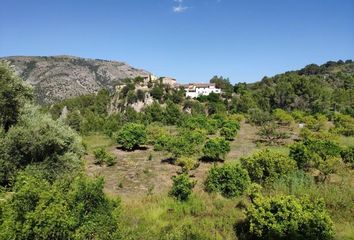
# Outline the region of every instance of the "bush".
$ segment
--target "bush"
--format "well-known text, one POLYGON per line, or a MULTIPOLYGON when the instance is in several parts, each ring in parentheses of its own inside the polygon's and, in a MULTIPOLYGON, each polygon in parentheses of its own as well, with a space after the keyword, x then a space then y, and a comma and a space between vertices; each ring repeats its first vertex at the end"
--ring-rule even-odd
POLYGON ((24 81, 17 76, 14 69, 5 61, 0 61, 0 125, 2 125, 6 131, 13 125, 17 123, 25 103, 32 99, 32 88, 28 85, 26 85, 24 81))
POLYGON ((186 173, 185 173, 175 176, 172 177, 173 183, 172 189, 170 190, 169 194, 177 199, 181 201, 185 201, 188 200, 192 192, 192 190, 195 184, 195 182, 191 181, 189 177, 186 173))
POLYGON ((237 132, 240 128, 240 126, 238 122, 234 121, 231 121, 229 120, 224 122, 222 128, 220 130, 220 135, 226 139, 227 140, 232 141, 235 137, 237 133, 237 132))
POLYGON ((223 138, 212 138, 214 139, 209 139, 205 144, 202 150, 204 157, 208 158, 214 161, 220 160, 224 159, 226 155, 230 150, 230 144, 223 138))
POLYGON ((318 168, 319 164, 329 158, 340 157, 341 148, 335 142, 325 139, 321 139, 307 138, 303 141, 298 143, 293 144, 290 148, 290 157, 294 159, 297 163, 298 167, 305 170, 311 167, 318 168))
POLYGON ((128 150, 133 150, 137 148, 146 142, 147 138, 145 127, 144 125, 133 123, 129 123, 125 125, 124 125, 121 130, 117 133, 116 138, 117 143, 121 145, 123 149, 128 150))
POLYGON ((195 158, 186 156, 182 156, 182 157, 177 159, 176 162, 177 165, 181 166, 183 171, 186 172, 190 171, 191 170, 195 169, 199 166, 199 162, 195 158))
POLYGON ((336 115, 335 116, 334 122, 335 126, 335 131, 343 135, 348 136, 354 136, 354 118, 349 115, 339 114, 338 114, 336 115))
POLYGON ((219 192, 224 196, 229 198, 232 197, 236 197, 242 195, 245 190, 246 190, 250 183, 250 179, 247 171, 237 164, 226 164, 220 167, 214 165, 209 171, 206 180, 204 184, 206 191, 211 192, 219 192))
POLYGON ((36 108, 26 108, 26 112, 22 115, 21 119, 16 126, 10 128, 4 139, 0 142, 0 182, 4 184, 8 183, 12 177, 14 177, 18 170, 24 169, 29 165, 35 165, 43 170, 47 175, 51 179, 66 171, 72 171, 78 168, 81 161, 80 159, 84 152, 80 139, 76 133, 61 121, 54 121, 49 116, 41 114, 36 108))
POLYGON ((248 120, 252 123, 257 125, 261 125, 272 120, 272 116, 267 112, 261 110, 257 108, 253 108, 248 111, 249 116, 248 120))
POLYGON ((273 115, 275 119, 275 120, 279 122, 279 124, 284 125, 290 125, 294 120, 294 118, 288 113, 281 109, 276 109, 273 111, 273 115))
POLYGON ((322 240, 333 239, 334 235, 333 223, 325 208, 323 201, 315 201, 311 202, 308 198, 304 198, 298 199, 292 196, 281 196, 265 197, 259 197, 254 200, 253 204, 248 207, 246 211, 245 230, 250 239, 301 239, 305 240, 310 239, 315 239, 322 240))
POLYGON ((102 165, 104 163, 108 165, 106 166, 113 166, 116 162, 116 157, 114 155, 107 153, 107 151, 103 148, 99 148, 94 151, 95 161, 96 159, 95 164, 102 165))
POLYGON ((9 199, 2 199, 0 219, 0 239, 120 239, 118 224, 120 212, 120 203, 116 200, 111 200, 106 197, 103 191, 104 182, 102 178, 93 180, 83 176, 75 177, 66 177, 51 184, 43 179, 33 175, 24 173, 19 175, 16 183, 14 187, 15 191, 9 199))
POLYGON ((325 127, 328 120, 326 117, 326 116, 318 114, 319 115, 313 116, 307 116, 303 119, 306 126, 308 128, 314 131, 316 131, 323 130, 325 127))
POLYGON ((293 171, 296 169, 296 162, 292 159, 280 153, 276 152, 266 149, 254 154, 250 157, 241 159, 242 166, 248 171, 251 180, 261 184, 266 183, 272 182, 281 176, 293 171))
POLYGON ((341 156, 344 162, 352 167, 354 167, 354 148, 353 146, 342 150, 341 152, 341 156))
POLYGON ((280 144, 282 140, 283 140, 290 137, 288 133, 277 130, 277 128, 276 124, 272 123, 266 123, 268 124, 264 124, 257 133, 260 137, 260 141, 265 142, 268 144, 280 144))

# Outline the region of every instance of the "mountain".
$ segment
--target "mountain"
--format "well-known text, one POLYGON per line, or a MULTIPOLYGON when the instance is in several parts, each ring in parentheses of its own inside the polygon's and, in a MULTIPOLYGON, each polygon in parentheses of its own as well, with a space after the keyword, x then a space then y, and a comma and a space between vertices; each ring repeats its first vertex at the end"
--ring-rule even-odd
POLYGON ((72 97, 93 93, 96 93, 99 89, 105 88, 112 91, 118 83, 127 78, 134 78, 139 76, 143 77, 147 77, 152 74, 146 70, 137 69, 122 62, 94 59, 90 59, 71 56, 13 56, 9 57, 0 58, 0 60, 8 60, 14 67, 20 76, 27 82, 33 86, 35 90, 37 101, 42 104, 48 104, 72 97))

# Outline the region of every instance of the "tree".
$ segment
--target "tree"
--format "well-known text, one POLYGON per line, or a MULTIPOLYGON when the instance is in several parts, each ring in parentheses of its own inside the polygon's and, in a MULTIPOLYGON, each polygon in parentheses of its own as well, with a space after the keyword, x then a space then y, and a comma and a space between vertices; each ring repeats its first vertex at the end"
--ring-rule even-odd
POLYGON ((260 140, 269 144, 277 144, 281 143, 282 140, 287 138, 289 137, 287 133, 277 130, 277 126, 275 123, 271 122, 270 123, 264 124, 256 134, 260 136, 260 140))
POLYGON ((277 179, 281 176, 291 172, 296 169, 296 162, 292 159, 280 153, 266 149, 256 153, 249 157, 245 158, 241 158, 241 163, 243 167, 247 170, 252 181, 263 184, 263 183, 267 183, 272 182, 277 179))
POLYGON ((49 116, 41 114, 37 109, 29 108, 25 112, 16 126, 10 128, 8 132, 0 144, 0 180, 2 184, 7 184, 15 175, 18 171, 25 168, 29 165, 33 165, 45 172, 48 179, 54 179, 59 175, 67 171, 72 171, 78 168, 80 163, 80 159, 83 154, 83 148, 80 139, 75 132, 62 122, 52 120, 49 116))
POLYGON ((328 213, 325 208, 324 202, 320 200, 311 201, 307 198, 302 198, 298 199, 293 196, 281 196, 263 197, 256 197, 252 204, 246 209, 246 218, 243 229, 245 235, 250 239, 278 239, 283 240, 287 239, 294 240, 305 240, 309 239, 318 240, 328 240, 334 238, 334 230, 333 223, 328 213))
POLYGON ((239 164, 226 164, 219 167, 214 165, 209 171, 205 183, 204 181, 205 190, 208 192, 217 192, 221 193, 224 197, 236 197, 242 195, 249 185, 251 181, 246 170, 242 168, 239 164))
POLYGON ((214 138, 207 140, 202 150, 204 157, 208 158, 211 160, 215 161, 224 159, 226 155, 230 150, 230 144, 223 138, 214 138))
POLYGON ((106 166, 112 166, 116 163, 117 157, 112 154, 108 153, 104 148, 99 148, 95 150, 94 149, 95 163, 95 164, 102 165, 104 163, 108 165, 106 166))
POLYGON ((153 98, 160 101, 160 99, 161 101, 164 93, 164 90, 162 86, 158 85, 156 85, 151 89, 150 93, 153 98))
POLYGON ((0 239, 52 239, 56 240, 63 239, 120 239, 120 235, 118 227, 118 223, 120 212, 120 205, 119 200, 111 200, 106 197, 103 191, 103 187, 104 183, 103 179, 90 179, 84 176, 72 177, 66 177, 56 181, 52 184, 40 177, 31 173, 24 172, 19 175, 14 186, 15 191, 10 198, 2 199, 0 219, 0 239))
POLYGON ((32 91, 31 87, 25 84, 15 73, 15 72, 6 61, 0 61, 0 123, 4 128, 5 131, 8 131, 10 127, 18 122, 21 112, 23 108, 24 104, 32 99, 32 91))
POLYGON ((179 105, 175 104, 171 102, 168 102, 165 110, 164 119, 165 123, 169 125, 176 125, 181 121, 182 115, 182 114, 180 110, 179 105))
POLYGON ((188 200, 192 192, 193 187, 195 186, 195 182, 191 181, 188 175, 189 174, 184 173, 176 176, 174 176, 172 177, 173 183, 173 185, 169 193, 169 194, 177 199, 177 200, 184 201, 188 200))
POLYGON ((273 115, 276 121, 278 121, 278 123, 282 125, 286 125, 289 126, 294 120, 292 116, 290 114, 283 110, 278 108, 273 111, 273 115))
POLYGON ((145 108, 144 111, 146 119, 149 122, 162 122, 164 118, 164 111, 160 104, 158 102, 154 101, 153 104, 150 105, 145 108))
POLYGON ((347 148, 346 148, 341 151, 341 158, 343 159, 344 163, 345 163, 352 167, 353 169, 354 167, 354 146, 352 146, 347 148))
POLYGON ((128 150, 133 150, 137 148, 141 145, 145 143, 147 139, 146 130, 144 125, 133 123, 128 123, 123 126, 121 130, 117 133, 116 138, 117 143, 121 145, 123 149, 128 150))
POLYGON ((227 120, 229 121, 224 121, 222 126, 220 130, 220 135, 226 139, 227 140, 232 141, 235 137, 237 133, 237 132, 240 128, 239 122, 233 121, 227 120))

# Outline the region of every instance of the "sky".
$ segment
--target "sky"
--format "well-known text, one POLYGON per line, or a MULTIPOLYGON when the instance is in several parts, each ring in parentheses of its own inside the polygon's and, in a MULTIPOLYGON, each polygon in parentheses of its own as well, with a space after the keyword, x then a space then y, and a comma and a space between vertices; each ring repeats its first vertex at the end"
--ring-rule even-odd
POLYGON ((270 76, 290 70, 299 69, 310 63, 322 64, 330 60, 339 60, 354 59, 354 0, 0 0, 0 56, 29 55, 41 56, 52 55, 71 55, 83 57, 123 61, 135 67, 147 70, 158 76, 168 76, 176 78, 178 82, 207 82, 215 75, 227 76, 232 83, 241 82, 255 82, 266 76, 270 76))

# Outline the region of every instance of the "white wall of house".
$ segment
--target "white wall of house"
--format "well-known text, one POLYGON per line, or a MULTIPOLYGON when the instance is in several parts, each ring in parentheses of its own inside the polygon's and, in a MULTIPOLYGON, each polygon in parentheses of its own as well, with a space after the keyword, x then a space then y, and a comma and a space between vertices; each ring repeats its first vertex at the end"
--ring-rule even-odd
POLYGON ((199 96, 204 95, 206 96, 213 92, 218 94, 221 93, 221 89, 214 87, 216 86, 211 85, 209 86, 201 87, 195 86, 192 88, 186 88, 186 97, 195 98, 199 96))

